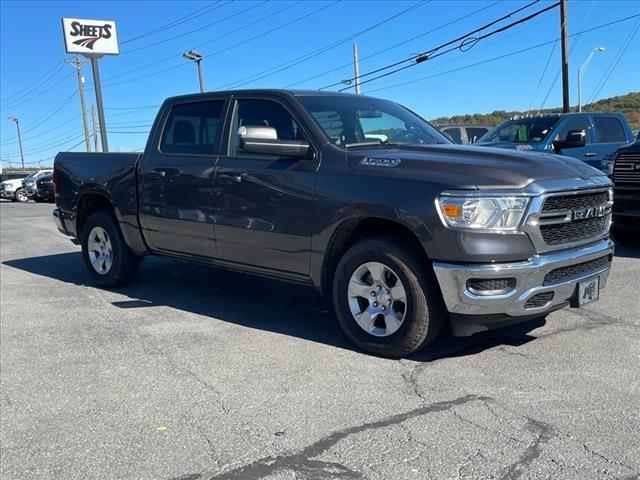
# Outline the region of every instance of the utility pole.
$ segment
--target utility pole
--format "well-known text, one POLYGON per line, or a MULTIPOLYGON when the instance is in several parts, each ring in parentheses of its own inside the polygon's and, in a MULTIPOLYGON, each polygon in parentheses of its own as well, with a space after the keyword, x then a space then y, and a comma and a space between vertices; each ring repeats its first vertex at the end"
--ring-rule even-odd
POLYGON ((19 146, 19 147, 21 158, 22 169, 24 169, 24 158, 20 131, 19 120, 16 116, 11 116, 7 118, 10 119, 8 120, 15 122, 17 130, 17 135, 19 146))
POLYGON ((71 64, 75 66, 77 72, 79 93, 82 113, 82 118, 87 152, 91 152, 90 145, 90 138, 87 119, 84 92, 84 78, 81 71, 82 65, 84 63, 89 63, 87 62, 81 62, 78 55, 76 55, 74 60, 65 60, 65 64, 71 64))
POLYGON ((358 48, 357 43, 353 43, 353 52, 354 72, 355 92, 357 95, 361 95, 360 84, 359 68, 358 59, 358 48))
POLYGON ((96 114, 95 109, 93 103, 91 106, 92 128, 94 144, 94 151, 97 152, 98 150, 97 127, 96 129, 96 114))
POLYGON ((563 102, 563 113, 566 113, 570 111, 569 87, 569 67, 568 62, 567 39, 566 0, 560 0, 560 10, 561 32, 562 71, 562 80, 563 102))

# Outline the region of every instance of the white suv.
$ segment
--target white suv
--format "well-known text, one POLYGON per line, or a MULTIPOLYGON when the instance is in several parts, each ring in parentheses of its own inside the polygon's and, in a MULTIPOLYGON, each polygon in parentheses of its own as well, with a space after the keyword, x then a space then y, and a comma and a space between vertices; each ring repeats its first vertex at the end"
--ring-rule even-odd
MULTIPOLYGON (((37 187, 36 181, 41 177, 47 174, 53 173, 53 169, 48 169, 44 170, 40 170, 36 172, 29 175, 22 180, 22 187, 23 191, 22 198, 26 195, 27 199, 29 198, 33 198, 34 194, 36 193, 37 187)), ((18 201, 27 201, 25 200, 17 200, 18 201)))

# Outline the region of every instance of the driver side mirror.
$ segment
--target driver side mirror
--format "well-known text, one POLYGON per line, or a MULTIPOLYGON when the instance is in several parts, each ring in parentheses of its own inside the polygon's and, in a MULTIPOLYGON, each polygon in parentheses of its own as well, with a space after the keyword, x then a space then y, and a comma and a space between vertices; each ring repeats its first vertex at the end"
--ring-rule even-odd
POLYGON ((569 148, 577 148, 582 147, 586 145, 586 134, 585 130, 570 130, 567 135, 565 140, 557 140, 553 142, 554 153, 559 153, 561 150, 569 148))
POLYGON ((303 140, 281 140, 277 138, 277 132, 275 128, 267 126, 243 126, 238 129, 238 134, 240 137, 240 147, 244 152, 260 154, 273 155, 284 157, 305 158, 308 154, 310 147, 309 143, 303 140))

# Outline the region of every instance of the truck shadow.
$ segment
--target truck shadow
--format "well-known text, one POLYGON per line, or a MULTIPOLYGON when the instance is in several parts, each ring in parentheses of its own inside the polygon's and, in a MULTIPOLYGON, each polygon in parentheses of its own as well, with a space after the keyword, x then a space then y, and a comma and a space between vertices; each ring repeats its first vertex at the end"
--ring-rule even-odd
MULTIPOLYGON (((143 262, 137 278, 131 285, 111 290, 130 298, 112 302, 113 306, 122 309, 141 309, 160 306, 164 306, 243 326, 287 335, 340 348, 357 351, 341 331, 330 306, 313 289, 243 274, 230 272, 210 267, 148 256, 143 262)), ((412 356, 413 360, 426 361, 474 354, 502 345, 519 346, 536 339, 528 332, 545 324, 544 317, 513 326, 464 338, 453 338, 445 334, 431 347, 412 356)), ((89 288, 95 288, 86 271, 80 252, 73 252, 5 261, 5 265, 34 274, 89 288)))

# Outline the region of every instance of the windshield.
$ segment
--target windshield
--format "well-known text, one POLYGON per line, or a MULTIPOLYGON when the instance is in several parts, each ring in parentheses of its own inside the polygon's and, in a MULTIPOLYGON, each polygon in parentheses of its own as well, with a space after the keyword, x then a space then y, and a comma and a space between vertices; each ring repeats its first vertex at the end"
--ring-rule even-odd
POLYGON ((406 144, 428 144, 451 143, 446 137, 420 117, 403 107, 392 102, 366 97, 337 96, 299 96, 298 98, 333 144, 344 147, 349 147, 361 145, 406 144))
POLYGON ((561 117, 545 117, 527 118, 505 121, 481 137, 477 142, 503 142, 526 143, 536 143, 544 141, 561 117))

